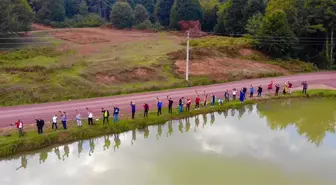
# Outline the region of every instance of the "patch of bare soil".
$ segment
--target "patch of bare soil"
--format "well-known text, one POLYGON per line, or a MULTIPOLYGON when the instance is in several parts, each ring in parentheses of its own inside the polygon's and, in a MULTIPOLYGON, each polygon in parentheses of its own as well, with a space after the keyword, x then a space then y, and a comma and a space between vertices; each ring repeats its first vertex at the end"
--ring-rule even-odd
MULTIPOLYGON (((53 36, 62 40, 65 41, 62 45, 66 45, 77 51, 78 55, 85 56, 94 53, 99 52, 103 48, 107 46, 114 46, 128 42, 139 41, 149 39, 155 39, 160 36, 159 34, 150 32, 134 30, 122 30, 103 28, 74 28, 70 29, 67 28, 63 29, 55 29, 48 32, 53 36)), ((175 36, 171 36, 171 39, 180 39, 175 36)))
POLYGON ((98 83, 109 84, 113 84, 126 82, 137 81, 143 82, 145 81, 149 81, 155 78, 157 78, 156 73, 157 72, 153 69, 147 68, 142 67, 144 68, 135 68, 131 70, 126 70, 121 72, 117 74, 108 74, 108 72, 104 73, 105 72, 100 72, 95 75, 96 80, 98 83))
MULTIPOLYGON (((196 60, 190 61, 189 67, 189 71, 190 75, 199 76, 208 76, 216 80, 228 80, 233 77, 236 77, 241 79, 257 77, 262 76, 262 74, 279 73, 288 74, 288 71, 278 66, 248 60, 233 58, 209 58, 202 60, 196 60)), ((175 64, 177 68, 176 71, 178 74, 185 73, 186 68, 184 60, 176 60, 175 64)))
POLYGON ((68 41, 73 42, 79 44, 88 44, 104 42, 108 42, 109 41, 105 39, 100 37, 101 36, 96 36, 95 32, 94 32, 87 30, 68 30, 66 31, 58 31, 52 32, 52 35, 57 38, 68 41))
POLYGON ((254 51, 250 49, 244 48, 240 50, 239 53, 241 56, 250 56, 254 54, 254 51))
POLYGON ((34 30, 39 31, 48 30, 52 30, 53 28, 49 26, 38 24, 34 23, 36 24, 32 24, 33 31, 34 30))

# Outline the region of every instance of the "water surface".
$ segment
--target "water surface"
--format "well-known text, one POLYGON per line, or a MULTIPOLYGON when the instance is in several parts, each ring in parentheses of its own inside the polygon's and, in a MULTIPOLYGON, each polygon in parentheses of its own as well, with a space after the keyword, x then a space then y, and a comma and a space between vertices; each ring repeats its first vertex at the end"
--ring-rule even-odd
POLYGON ((217 184, 278 184, 290 185, 305 184, 336 184, 336 139, 335 135, 336 109, 336 101, 331 99, 319 99, 317 100, 299 100, 271 101, 257 105, 250 105, 240 109, 198 116, 177 121, 171 121, 164 125, 150 127, 140 130, 72 143, 67 145, 40 150, 35 153, 23 155, 0 161, 0 185, 7 185, 78 185, 107 184, 147 185, 198 184, 202 185, 217 184))

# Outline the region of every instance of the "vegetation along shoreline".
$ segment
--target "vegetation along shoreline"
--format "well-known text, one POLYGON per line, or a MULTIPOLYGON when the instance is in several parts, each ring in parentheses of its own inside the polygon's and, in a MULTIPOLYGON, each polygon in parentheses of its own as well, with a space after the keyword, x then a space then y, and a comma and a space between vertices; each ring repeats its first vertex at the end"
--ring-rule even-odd
MULTIPOLYGON (((226 110, 226 109, 237 108, 250 104, 254 104, 263 101, 272 99, 273 100, 289 98, 336 98, 336 90, 309 90, 307 95, 303 95, 299 92, 295 92, 291 95, 287 96, 275 96, 258 99, 246 100, 243 104, 238 101, 233 101, 212 107, 206 107, 188 112, 183 112, 179 114, 178 111, 174 111, 173 114, 168 114, 168 109, 163 109, 162 112, 163 112, 162 116, 156 116, 156 111, 149 112, 149 118, 143 118, 139 112, 135 120, 129 118, 120 120, 116 123, 105 125, 102 124, 102 120, 97 121, 96 124, 90 127, 85 122, 83 128, 72 127, 67 130, 62 130, 54 131, 49 128, 45 132, 45 134, 41 135, 33 134, 37 131, 33 130, 26 131, 25 137, 19 138, 17 137, 17 133, 13 131, 6 135, 0 136, 0 157, 5 157, 16 154, 46 147, 57 144, 63 144, 80 140, 101 136, 108 134, 117 134, 131 130, 144 128, 148 126, 164 124, 168 121, 190 117, 197 115, 226 110)), ((75 125, 75 122, 72 122, 68 125, 75 125)))

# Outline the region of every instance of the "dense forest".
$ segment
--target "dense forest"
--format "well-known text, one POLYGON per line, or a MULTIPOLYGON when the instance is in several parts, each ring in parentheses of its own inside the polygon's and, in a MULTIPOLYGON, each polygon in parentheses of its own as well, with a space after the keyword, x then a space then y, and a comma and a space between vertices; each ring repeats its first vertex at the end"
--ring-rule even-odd
POLYGON ((237 37, 246 36, 252 38, 254 47, 276 58, 294 58, 315 63, 318 67, 327 69, 336 68, 335 62, 334 45, 336 21, 336 0, 1 0, 0 7, 0 34, 4 35, 29 30, 32 23, 36 22, 57 27, 82 27, 99 26, 109 22, 116 28, 161 29, 178 29, 178 21, 183 20, 200 20, 203 31, 212 32, 216 34, 237 37))

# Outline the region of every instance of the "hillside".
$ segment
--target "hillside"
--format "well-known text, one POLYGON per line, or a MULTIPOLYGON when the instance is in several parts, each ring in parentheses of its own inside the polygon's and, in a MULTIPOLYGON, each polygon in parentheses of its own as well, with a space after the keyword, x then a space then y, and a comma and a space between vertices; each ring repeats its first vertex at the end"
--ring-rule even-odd
MULTIPOLYGON (((27 34, 29 38, 33 40, 37 38, 45 43, 42 48, 32 42, 22 49, 7 52, 0 54, 0 106, 13 105, 95 97, 179 87, 184 87, 188 84, 184 81, 185 73, 185 36, 172 32, 163 32, 155 33, 132 30, 126 31, 98 28, 80 28, 76 29, 45 29, 27 34)), ((190 85, 200 85, 252 78, 282 75, 297 72, 316 70, 313 66, 300 62, 293 63, 287 62, 272 62, 264 55, 249 48, 249 40, 223 37, 205 37, 191 41, 190 85)))

